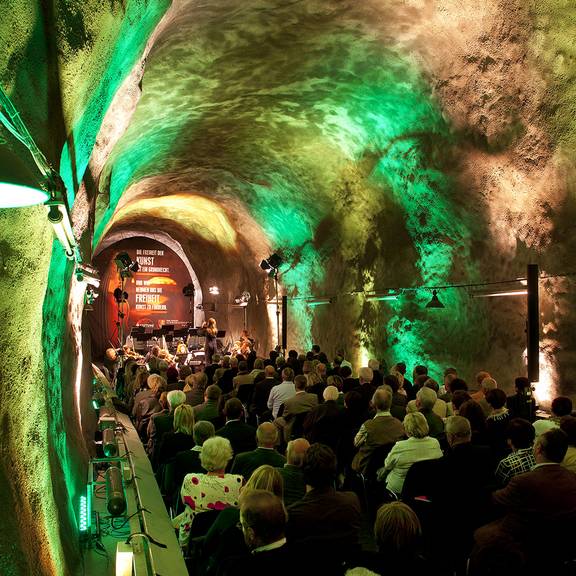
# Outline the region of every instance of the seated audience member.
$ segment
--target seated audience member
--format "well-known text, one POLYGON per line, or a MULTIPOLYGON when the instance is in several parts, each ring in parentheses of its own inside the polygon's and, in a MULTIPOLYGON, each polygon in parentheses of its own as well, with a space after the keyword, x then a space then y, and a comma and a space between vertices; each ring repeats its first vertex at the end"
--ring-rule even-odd
POLYGON ((497 388, 487 391, 486 399, 492 408, 492 412, 486 420, 486 437, 496 459, 499 460, 508 454, 510 450, 507 443, 506 434, 506 430, 511 419, 508 411, 506 407, 506 394, 501 390, 497 388))
POLYGON ((390 374, 395 375, 398 379, 400 387, 399 391, 407 396, 407 400, 415 399, 415 392, 413 388, 412 382, 406 377, 407 368, 405 362, 399 362, 394 365, 390 371, 390 374))
POLYGON ((320 444, 313 444, 307 451, 304 458, 303 470, 307 489, 305 496, 288 508, 289 517, 286 533, 288 543, 299 548, 309 564, 314 564, 323 574, 338 574, 342 563, 359 552, 359 536, 361 521, 361 508, 357 495, 351 492, 337 492, 334 487, 337 470, 336 456, 330 447, 320 444))
POLYGON ((178 371, 175 365, 170 365, 166 371, 167 389, 168 392, 172 390, 178 390, 178 371))
POLYGON ((296 392, 294 382, 294 371, 290 368, 284 368, 281 373, 282 377, 282 383, 272 388, 267 403, 267 407, 272 413, 273 418, 277 418, 280 407, 282 405, 290 398, 295 395, 296 392))
POLYGON ((506 430, 507 441, 512 453, 507 456, 500 461, 496 470, 496 478, 500 485, 505 486, 513 476, 530 471, 535 464, 533 449, 533 444, 535 437, 535 432, 531 423, 526 420, 519 418, 515 418, 510 421, 506 430))
POLYGON ((570 416, 564 416, 560 422, 560 429, 566 433, 568 441, 568 448, 565 456, 562 462, 562 466, 575 473, 576 473, 576 417, 570 416))
POLYGON ((289 441, 286 453, 287 462, 278 470, 283 479, 284 491, 283 501, 286 507, 301 499, 305 495, 306 487, 302 468, 305 455, 311 444, 304 437, 289 441))
POLYGON ((150 375, 145 366, 137 366, 134 378, 125 391, 126 400, 130 409, 131 413, 134 407, 135 395, 140 391, 148 389, 147 380, 150 375))
POLYGON ((254 381, 254 377, 251 372, 248 368, 248 364, 245 360, 238 363, 238 371, 237 375, 233 379, 233 388, 237 395, 244 397, 250 396, 253 389, 254 381), (249 392, 244 391, 239 393, 239 388, 243 386, 248 386, 249 392))
POLYGON ((230 367, 230 356, 223 356, 219 364, 219 367, 215 370, 212 383, 217 385, 219 380, 230 367))
POLYGON ((497 383, 495 379, 491 377, 487 377, 482 380, 480 390, 476 393, 472 395, 472 399, 476 400, 479 404, 483 410, 486 418, 490 416, 493 410, 492 406, 487 402, 486 396, 490 390, 494 390, 498 387, 497 383))
POLYGON ((534 447, 535 465, 532 471, 513 477, 505 488, 495 491, 492 496, 494 503, 503 511, 503 517, 477 530, 475 534, 476 554, 495 540, 511 541, 519 546, 529 563, 535 568, 545 569, 549 574, 556 574, 563 559, 572 559, 574 551, 573 542, 573 528, 576 521, 576 475, 561 466, 568 447, 568 441, 565 433, 559 429, 553 429, 537 437, 534 447))
POLYGON ((390 411, 392 416, 401 421, 404 419, 407 411, 407 404, 408 400, 405 394, 400 393, 399 389, 400 387, 397 376, 390 374, 384 377, 382 385, 389 386, 392 392, 392 401, 390 411))
POLYGON ((193 407, 196 421, 205 420, 210 421, 216 425, 222 426, 223 420, 220 414, 220 401, 222 394, 222 392, 218 385, 213 384, 205 389, 204 396, 204 402, 193 407))
POLYGON ((408 438, 404 440, 399 440, 392 448, 385 460, 383 467, 379 473, 379 480, 386 476, 386 487, 396 495, 400 495, 402 491, 404 480, 409 469, 414 463, 420 461, 437 459, 442 457, 442 452, 438 440, 429 436, 429 427, 424 415, 418 412, 405 415, 403 425, 408 438))
POLYGON ((365 408, 368 409, 371 400, 376 388, 372 383, 373 377, 373 371, 368 367, 362 367, 359 371, 358 386, 354 389, 360 393, 363 399, 365 408))
MULTIPOLYGON (((182 403, 174 409, 173 420, 173 430, 167 432, 162 435, 156 455, 157 464, 161 465, 175 457, 179 452, 189 450, 194 446, 193 429, 195 423, 193 409, 190 405, 182 403)), ((185 396, 181 391, 173 391, 180 392, 185 396)))
POLYGON ((256 429, 252 426, 244 422, 244 408, 241 402, 236 398, 231 398, 226 401, 224 409, 224 414, 226 419, 226 423, 224 427, 217 430, 216 435, 226 438, 231 442, 234 455, 244 452, 250 451, 256 448, 256 429))
MULTIPOLYGON (((330 446, 337 454, 339 446, 342 430, 342 411, 338 405, 339 394, 338 389, 334 386, 327 386, 324 390, 323 394, 324 402, 311 410, 304 422, 304 436, 308 439, 310 443, 321 443, 330 446)), ((331 376, 328 380, 335 377, 331 376)))
POLYGON ((484 380, 491 377, 490 373, 486 371, 479 371, 475 377, 475 382, 476 386, 475 391, 471 393, 472 399, 478 402, 485 397, 484 392, 482 388, 482 384, 484 380))
POLYGON ((286 542, 285 531, 287 516, 284 506, 279 498, 270 492, 262 490, 255 490, 250 492, 242 499, 240 511, 240 523, 246 545, 250 553, 231 562, 221 572, 223 576, 234 576, 238 574, 267 575, 293 576, 302 572, 309 573, 298 557, 289 547, 286 542))
MULTIPOLYGON (((306 391, 307 380, 305 376, 299 375, 294 378, 295 394, 284 402, 284 409, 281 417, 277 418, 274 422, 276 424, 283 435, 284 442, 288 442, 292 436, 292 430, 297 416, 307 414, 318 405, 318 399, 317 395, 306 391)), ((303 430, 301 426, 300 432, 303 430)))
POLYGON ((346 366, 342 365, 341 369, 339 374, 343 380, 343 386, 342 390, 344 394, 355 389, 359 384, 358 379, 352 377, 352 370, 351 366, 346 366))
POLYGON ((457 371, 454 367, 449 367, 444 370, 443 375, 443 383, 439 391, 439 396, 448 403, 451 401, 451 394, 450 385, 451 381, 457 378, 457 371))
POLYGON ((376 571, 377 574, 415 574, 418 569, 425 568, 426 563, 421 555, 422 549, 422 527, 416 514, 409 506, 402 502, 392 502, 384 504, 378 509, 374 526, 374 536, 378 549, 378 553, 366 553, 361 563, 365 566, 376 571))
POLYGON ((183 391, 186 393, 187 399, 187 403, 195 407, 201 404, 204 398, 208 380, 206 374, 202 372, 194 374, 187 377, 183 391))
POLYGON ((186 397, 185 393, 179 390, 173 390, 167 393, 166 398, 168 407, 168 411, 163 411, 152 415, 149 420, 147 429, 148 443, 147 448, 153 468, 155 468, 158 464, 159 449, 164 435, 168 432, 173 431, 173 427, 174 413, 175 409, 186 401, 186 397))
POLYGON ((376 410, 376 415, 370 420, 363 423, 354 439, 354 444, 358 451, 352 462, 352 468, 358 472, 365 472, 372 454, 376 448, 389 444, 391 444, 404 437, 405 433, 402 423, 391 415, 390 410, 392 395, 391 390, 381 387, 375 391, 371 402, 376 410))
POLYGON ((193 429, 193 436, 194 444, 191 449, 182 451, 175 455, 174 472, 174 483, 178 489, 182 486, 185 475, 194 472, 200 472, 203 470, 200 460, 200 454, 204 443, 207 439, 215 436, 215 430, 213 424, 207 421, 195 422, 193 429))
MULTIPOLYGON (((235 561, 248 554, 249 550, 245 544, 241 529, 238 525, 240 520, 240 508, 230 507, 221 512, 206 534, 203 545, 203 554, 206 559, 203 574, 207 576, 214 574, 222 575, 223 569, 231 560, 235 561)), ((282 499, 283 495, 283 482, 279 470, 267 465, 263 465, 256 469, 248 481, 240 491, 240 505, 248 494, 256 490, 264 490, 282 499)))
POLYGON ((160 393, 166 389, 166 381, 160 376, 156 374, 151 374, 147 380, 148 389, 142 390, 136 394, 134 401, 133 416, 137 430, 141 433, 142 437, 145 437, 147 424, 150 417, 154 414, 162 410, 159 400, 160 393))
MULTIPOLYGON (((443 400, 437 397, 436 401, 432 409, 435 414, 442 419, 444 419, 451 414, 452 409, 450 404, 447 403, 443 400)), ((428 377, 424 382, 423 386, 432 389, 438 396, 439 387, 438 383, 434 380, 428 377)), ((406 412, 415 412, 419 410, 416 404, 416 400, 411 400, 406 406, 406 412)))
POLYGON ((265 422, 258 427, 256 434, 257 446, 256 450, 241 453, 236 455, 234 459, 231 471, 235 474, 240 474, 247 481, 255 469, 262 465, 266 464, 275 467, 283 466, 287 460, 274 449, 278 443, 278 432, 276 427, 273 423, 265 422))
POLYGON ((478 445, 489 445, 486 429, 486 421, 483 410, 477 402, 471 399, 463 403, 460 407, 458 414, 466 418, 470 423, 472 434, 472 443, 478 445))
POLYGON ((517 377, 515 380, 515 394, 507 397, 507 407, 512 418, 522 418, 533 423, 536 417, 536 402, 533 396, 531 384, 528 378, 524 377, 517 377))
POLYGON ((441 459, 417 462, 410 468, 404 482, 402 500, 419 513, 423 513, 421 521, 426 522, 425 535, 428 542, 427 548, 430 552, 430 559, 438 562, 453 572, 462 567, 472 546, 474 530, 489 520, 490 496, 493 485, 494 462, 489 447, 471 444, 472 433, 469 420, 461 416, 452 416, 447 418, 445 427, 447 441, 449 448, 441 459), (450 532, 451 552, 447 556, 444 545, 445 525, 459 527, 450 532))
POLYGON ((210 385, 214 383, 214 376, 216 371, 220 366, 220 362, 221 358, 220 354, 212 354, 212 363, 204 368, 204 372, 207 377, 207 385, 210 385))
POLYGON ((562 417, 571 415, 573 408, 571 398, 561 396, 556 398, 552 402, 551 409, 552 415, 550 418, 537 420, 533 423, 537 436, 549 430, 560 427, 560 421, 562 417))
POLYGON ((205 441, 200 454, 201 465, 207 473, 191 473, 185 476, 180 493, 185 509, 183 513, 174 518, 173 524, 179 531, 179 541, 182 547, 188 544, 190 528, 194 517, 198 514, 212 510, 221 510, 229 506, 238 506, 239 495, 242 484, 242 476, 234 474, 226 474, 225 469, 233 454, 230 442, 225 438, 215 436, 205 441))
POLYGON ((255 382, 249 413, 253 420, 257 418, 260 419, 264 417, 267 411, 270 415, 271 414, 268 410, 267 404, 271 389, 280 383, 277 377, 274 366, 269 365, 264 368, 264 377, 255 382))
POLYGON ((441 439, 441 441, 445 437, 443 420, 433 411, 437 400, 436 392, 432 389, 427 387, 422 387, 416 394, 416 405, 420 413, 424 415, 429 427, 429 435, 434 438, 441 439))
POLYGON ((363 423, 368 419, 368 413, 364 410, 362 398, 358 392, 350 391, 344 395, 344 408, 342 414, 342 424, 340 444, 337 454, 339 473, 340 478, 346 475, 350 468, 355 451, 354 440, 363 423))
POLYGON ((238 374, 238 370, 239 362, 244 359, 240 356, 236 356, 229 359, 229 366, 219 378, 218 381, 218 385, 221 389, 223 394, 227 394, 233 390, 233 383, 234 377, 238 374))
POLYGON ((180 365, 178 369, 178 385, 177 389, 184 391, 185 384, 186 378, 192 374, 192 370, 190 366, 186 365, 180 365))
POLYGON ((374 386, 376 388, 383 384, 383 375, 380 369, 380 362, 376 359, 370 359, 368 363, 368 367, 373 371, 373 376, 372 383, 374 386))
POLYGON ((453 415, 459 415, 460 407, 466 402, 471 399, 470 394, 466 391, 462 390, 458 390, 452 395, 452 399, 450 403, 452 408, 453 415))

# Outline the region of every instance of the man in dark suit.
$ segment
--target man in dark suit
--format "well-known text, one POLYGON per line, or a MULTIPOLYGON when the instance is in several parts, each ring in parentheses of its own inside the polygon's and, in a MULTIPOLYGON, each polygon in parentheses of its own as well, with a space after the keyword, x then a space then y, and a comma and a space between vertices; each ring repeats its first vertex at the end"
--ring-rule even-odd
POLYGON ((213 422, 216 427, 216 422, 219 422, 220 414, 219 409, 219 405, 222 392, 218 385, 209 385, 204 392, 204 402, 194 407, 195 421, 204 420, 213 422))
POLYGON ((265 367, 264 372, 265 377, 261 380, 255 382, 250 408, 250 415, 260 417, 268 411, 267 402, 270 394, 270 390, 276 385, 280 384, 274 366, 269 365, 265 367))
POLYGON ((250 451, 256 449, 256 429, 244 422, 244 409, 240 400, 236 398, 231 398, 226 401, 224 409, 224 414, 226 418, 226 423, 224 427, 216 431, 216 435, 226 438, 231 442, 234 455, 244 452, 250 451))
POLYGON ((429 436, 437 439, 441 442, 445 440, 444 422, 433 410, 437 400, 437 396, 435 391, 423 385, 416 393, 416 405, 418 409, 426 418, 429 428, 429 436))
POLYGON ((213 384, 213 379, 215 371, 219 368, 220 364, 220 359, 221 359, 219 354, 213 354, 212 359, 212 363, 205 367, 204 371, 208 379, 208 385, 213 384))
POLYGON ((359 535, 361 523, 361 509, 358 497, 352 492, 337 492, 334 487, 337 470, 336 456, 331 448, 322 444, 314 444, 308 449, 304 458, 303 470, 307 489, 305 496, 288 508, 289 517, 286 529, 286 535, 288 543, 299 548, 307 561, 317 564, 319 574, 337 574, 342 562, 359 553, 359 535))
POLYGON ((305 438, 299 438, 288 442, 286 453, 287 461, 285 465, 278 469, 283 479, 283 499, 286 506, 289 506, 303 497, 306 492, 306 486, 302 467, 305 455, 311 444, 305 438))
POLYGON ((294 378, 294 383, 296 394, 284 402, 284 410, 281 417, 277 418, 274 422, 283 433, 284 442, 288 442, 291 438, 292 429, 296 416, 309 412, 318 405, 318 398, 316 394, 306 392, 307 378, 303 375, 299 375, 294 378))
POLYGON ((266 464, 276 467, 283 466, 287 460, 275 450, 278 440, 278 434, 276 426, 270 422, 264 422, 258 428, 256 433, 257 447, 255 450, 238 454, 234 459, 231 471, 232 474, 241 474, 247 482, 253 471, 260 466, 266 464))
POLYGON ((530 472, 514 476, 506 487, 493 493, 492 500, 504 513, 502 518, 477 530, 475 534, 476 546, 474 556, 481 555, 499 537, 519 545, 529 562, 534 565, 550 567, 548 573, 556 573, 557 563, 563 559, 572 559, 574 554, 573 529, 576 519, 576 475, 560 465, 568 449, 568 440, 566 435, 561 429, 553 429, 538 437, 534 446, 534 455, 536 464, 530 472))
POLYGON ((358 386, 353 389, 361 394, 364 404, 365 409, 368 410, 369 408, 370 401, 376 389, 372 382, 373 378, 373 372, 371 368, 367 367, 362 367, 359 371, 358 386))

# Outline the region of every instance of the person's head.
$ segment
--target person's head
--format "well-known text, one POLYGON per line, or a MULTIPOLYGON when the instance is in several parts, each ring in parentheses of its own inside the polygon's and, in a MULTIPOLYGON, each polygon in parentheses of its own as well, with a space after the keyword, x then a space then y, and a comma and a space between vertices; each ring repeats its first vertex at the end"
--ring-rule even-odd
POLYGON ((294 379, 294 372, 292 368, 287 367, 282 370, 282 381, 285 382, 292 382, 294 379))
POLYGON ((384 387, 379 387, 374 393, 372 397, 372 403, 377 412, 384 412, 389 411, 391 406, 392 400, 392 395, 390 391, 384 387))
POLYGON ((428 411, 432 410, 437 400, 436 392, 432 388, 424 387, 417 391, 416 399, 416 403, 419 409, 423 411, 428 411))
POLYGON ((184 391, 187 392, 193 390, 193 389, 195 385, 195 377, 196 375, 191 373, 191 374, 186 377, 185 380, 184 391))
POLYGON ((172 366, 169 366, 166 372, 166 376, 167 382, 172 384, 177 382, 178 380, 179 374, 177 369, 175 366, 171 365, 172 366))
POLYGON ((487 378, 491 376, 489 372, 485 371, 480 371, 476 374, 475 379, 478 388, 481 388, 482 381, 487 378))
POLYGON ((153 346, 151 350, 152 357, 153 356, 157 357, 159 356, 160 348, 157 346, 153 346))
POLYGON ((224 471, 228 463, 233 458, 233 452, 229 439, 218 436, 214 436, 204 441, 200 455, 200 461, 203 468, 209 472, 224 471))
POLYGON ((573 407, 572 402, 570 398, 563 396, 561 396, 556 398, 552 401, 551 410, 554 416, 561 418, 561 417, 571 415, 573 407))
POLYGON ((570 416, 564 416, 560 422, 560 429, 565 432, 568 438, 568 442, 570 446, 576 446, 576 417, 570 416))
POLYGON ((415 412, 406 414, 406 415, 403 421, 405 431, 409 437, 420 438, 426 437, 429 433, 429 426, 425 417, 421 412, 415 412))
POLYGON ((277 368, 277 369, 281 370, 282 369, 286 366, 286 360, 283 356, 279 355, 275 360, 275 364, 277 368))
POLYGON ((406 363, 402 361, 403 362, 398 362, 394 367, 398 372, 404 376, 405 375, 407 370, 406 363))
POLYGON ((219 386, 214 383, 206 388, 204 395, 205 401, 218 402, 221 396, 222 392, 219 386))
POLYGON ((547 462, 560 464, 564 458, 568 449, 568 437, 566 433, 559 428, 554 428, 540 435, 536 440, 534 446, 534 455, 537 463, 543 463, 547 462))
POLYGON ((515 379, 514 385, 515 387, 516 393, 523 394, 529 389, 531 385, 529 379, 526 377, 521 376, 516 378, 515 379))
POLYGON ((168 396, 168 392, 164 390, 160 391, 160 389, 156 391, 156 395, 163 410, 169 409, 168 396))
POLYGON ((282 501, 279 497, 266 490, 251 490, 242 496, 240 506, 240 522, 245 542, 250 550, 276 542, 284 538, 287 514, 282 501))
POLYGON ((398 379, 398 377, 392 374, 389 374, 383 377, 383 384, 388 385, 394 393, 398 392, 400 385, 398 379))
POLYGON ((318 344, 314 344, 311 349, 315 356, 319 354, 321 349, 319 345, 318 344))
POLYGON ((485 396, 486 400, 491 407, 495 410, 503 408, 506 404, 507 398, 506 394, 503 390, 496 388, 488 390, 485 396))
POLYGON ((338 390, 335 386, 329 385, 324 389, 323 393, 323 397, 325 401, 334 401, 338 400, 339 395, 339 391, 338 390))
POLYGON ((229 356, 224 356, 221 361, 222 368, 228 369, 229 367, 230 369, 230 363, 231 357, 229 356))
POLYGON ((315 371, 312 371, 305 375, 305 376, 307 383, 307 387, 311 387, 316 385, 322 383, 322 379, 319 374, 315 371))
POLYGON ((335 387, 338 391, 342 390, 343 386, 343 382, 342 378, 338 375, 332 375, 327 378, 327 386, 331 387, 335 387))
POLYGON ((337 468, 337 462, 336 455, 329 446, 315 442, 306 452, 302 468, 306 484, 314 488, 325 488, 332 487, 336 478, 337 468))
POLYGON ((463 390, 458 390, 452 394, 452 403, 454 410, 459 412, 460 409, 463 404, 471 399, 470 395, 467 391, 463 390))
POLYGON ((166 389, 166 381, 163 377, 158 374, 151 374, 147 380, 148 388, 155 392, 160 388, 166 389))
POLYGON ((393 556, 416 555, 421 537, 422 533, 421 525, 417 516, 409 506, 402 502, 392 502, 383 505, 379 508, 376 517, 374 528, 375 539, 380 551, 385 554, 388 553, 393 556))
POLYGON ((226 401, 223 412, 225 416, 227 421, 233 420, 237 420, 241 419, 244 413, 244 408, 241 401, 237 398, 231 398, 226 401))
POLYGON ((425 383, 429 378, 430 377, 426 374, 422 374, 424 375, 418 375, 414 377, 413 383, 416 390, 418 390, 423 387, 425 383))
POLYGON ((418 376, 426 375, 425 376, 429 375, 428 374, 428 369, 426 366, 422 365, 415 365, 413 372, 413 376, 415 380, 418 376))
POLYGON ((371 383, 373 379, 373 371, 371 368, 367 367, 362 367, 359 371, 359 380, 360 384, 362 384, 371 383))
POLYGON ((310 443, 304 438, 297 438, 299 439, 292 440, 288 442, 286 453, 287 463, 296 466, 301 467, 304 461, 304 457, 307 451, 310 447, 310 443))
POLYGON ((177 407, 186 402, 186 395, 183 391, 179 390, 173 390, 167 393, 167 401, 169 406, 170 412, 174 412, 177 407))
POLYGON ((327 368, 326 364, 320 362, 316 365, 315 369, 316 373, 323 379, 326 377, 327 369, 327 368))
POLYGON ((490 390, 496 389, 498 387, 497 383, 495 379, 491 377, 488 377, 483 380, 481 384, 481 388, 485 396, 490 390))
POLYGON ((345 365, 340 368, 340 376, 344 379, 351 377, 352 373, 352 369, 347 365, 345 365))
POLYGON ((261 358, 256 358, 254 362, 253 367, 256 370, 263 370, 264 368, 264 360, 261 358))
POLYGON ((182 433, 188 435, 193 435, 194 425, 195 427, 194 411, 192 406, 188 404, 182 403, 175 408, 174 413, 174 419, 173 423, 174 431, 178 433, 182 433))
POLYGON ((465 418, 469 421, 471 428, 474 432, 483 432, 485 428, 486 417, 484 411, 479 403, 472 399, 471 399, 461 404, 459 411, 459 415, 465 418))
POLYGON ((306 387, 308 382, 307 377, 302 374, 303 375, 299 375, 294 378, 294 384, 296 391, 304 391, 306 387))
POLYGON ((270 448, 274 448, 278 441, 278 432, 276 427, 273 423, 269 422, 264 422, 258 426, 256 435, 257 439, 257 443, 259 447, 270 448))
POLYGON ((294 349, 290 349, 288 352, 288 357, 293 359, 296 360, 298 359, 298 351, 294 349))
POLYGON ((264 369, 264 373, 266 378, 275 378, 276 374, 276 372, 274 366, 270 365, 267 365, 264 369))
POLYGON ((379 371, 380 367, 380 362, 376 359, 370 359, 368 362, 368 367, 373 370, 373 372, 379 371))
POLYGON ((192 374, 192 369, 187 365, 181 365, 178 371, 178 379, 181 381, 185 381, 188 376, 192 374))
POLYGON ((457 372, 456 368, 452 367, 448 367, 444 369, 443 374, 444 378, 445 378, 450 374, 454 375, 452 376, 457 376, 457 372))
POLYGON ((194 374, 194 388, 198 390, 204 391, 208 385, 208 378, 205 372, 200 372, 196 374, 194 374))
POLYGON ((357 391, 351 390, 344 395, 344 405, 348 412, 352 414, 359 414, 363 412, 364 406, 364 402, 361 394, 357 391))
POLYGON ((207 327, 210 328, 215 328, 216 326, 216 320, 212 317, 207 320, 207 327))
POLYGON ((221 360, 221 355, 219 354, 213 354, 212 357, 212 363, 215 364, 219 364, 221 360))
POLYGON ((235 369, 237 369, 239 364, 239 360, 238 356, 236 356, 230 358, 230 368, 235 369))
POLYGON ((431 378, 426 378, 428 379, 424 382, 424 386, 433 390, 438 396, 439 390, 439 385, 437 381, 431 378))
POLYGON ((244 373, 248 372, 248 365, 247 361, 243 360, 244 361, 240 361, 238 365, 238 371, 242 373, 244 373))
POLYGON ((449 388, 452 393, 454 393, 459 390, 468 391, 468 386, 464 379, 458 378, 453 378, 449 384, 449 388))
POLYGON ((313 369, 313 365, 312 361, 308 360, 305 360, 303 363, 302 367, 302 371, 304 375, 306 375, 310 373, 313 369))
POLYGON ((470 442, 471 440, 472 431, 470 423, 468 419, 460 415, 448 417, 445 422, 445 429, 447 441, 451 447, 456 445, 470 442))
POLYGON ((514 418, 509 423, 506 430, 506 436, 509 443, 514 450, 517 450, 529 448, 533 445, 535 437, 535 429, 529 421, 521 418, 514 418))
POLYGON ((198 421, 193 427, 193 435, 194 441, 197 446, 202 446, 207 439, 215 436, 215 427, 211 422, 207 421, 198 421))
POLYGON ((269 465, 261 465, 253 472, 242 491, 243 497, 247 491, 254 490, 265 490, 274 494, 280 498, 283 498, 283 479, 279 471, 275 468, 269 465))

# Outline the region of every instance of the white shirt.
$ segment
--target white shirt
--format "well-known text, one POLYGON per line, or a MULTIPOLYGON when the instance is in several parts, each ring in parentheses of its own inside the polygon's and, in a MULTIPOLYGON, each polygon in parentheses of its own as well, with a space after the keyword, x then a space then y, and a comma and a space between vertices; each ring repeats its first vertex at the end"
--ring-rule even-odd
POLYGON ((273 387, 270 392, 267 404, 268 407, 272 412, 273 417, 276 418, 280 407, 285 401, 294 396, 296 392, 294 383, 290 381, 285 381, 280 384, 273 387))
POLYGON ((443 456, 438 439, 427 436, 423 438, 410 437, 406 440, 397 441, 387 457, 384 464, 384 470, 390 472, 386 478, 386 486, 396 494, 401 494, 405 478, 411 465, 416 462, 441 458, 443 456))

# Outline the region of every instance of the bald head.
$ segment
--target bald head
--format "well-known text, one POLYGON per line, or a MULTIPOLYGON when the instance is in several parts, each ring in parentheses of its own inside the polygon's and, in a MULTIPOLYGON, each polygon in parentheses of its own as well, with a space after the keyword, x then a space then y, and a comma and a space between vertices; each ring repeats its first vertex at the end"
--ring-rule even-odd
POLYGON ((266 377, 271 378, 275 377, 276 374, 274 366, 270 365, 267 365, 264 370, 265 376, 266 377))
POLYGON ((277 428, 273 423, 269 422, 264 422, 258 427, 257 432, 257 442, 259 447, 274 448, 277 442, 278 438, 277 428))
POLYGON ((293 440, 288 443, 286 455, 287 459, 287 463, 296 466, 301 467, 304 460, 305 455, 311 444, 306 439, 302 438, 297 439, 293 440))

